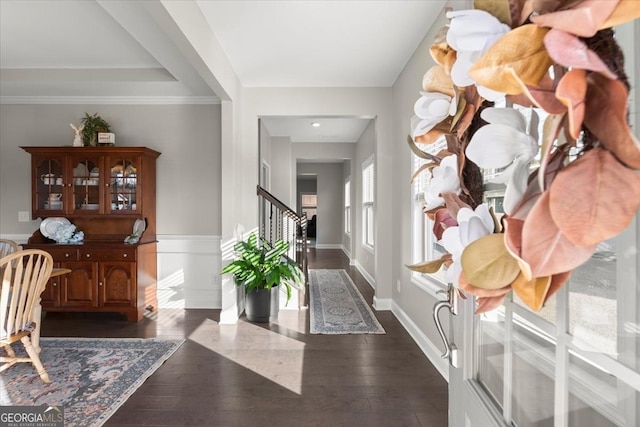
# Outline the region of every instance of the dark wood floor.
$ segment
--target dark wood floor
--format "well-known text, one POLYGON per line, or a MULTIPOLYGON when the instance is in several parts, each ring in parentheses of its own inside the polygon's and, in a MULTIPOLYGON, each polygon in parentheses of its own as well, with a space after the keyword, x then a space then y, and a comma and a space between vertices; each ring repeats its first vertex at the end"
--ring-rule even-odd
MULTIPOLYGON (((115 315, 90 315, 50 313, 43 323, 42 336, 125 337, 177 337, 186 339, 181 348, 150 377, 107 422, 107 426, 252 426, 260 427, 311 426, 418 426, 443 427, 447 425, 447 385, 390 311, 375 312, 386 331, 386 335, 309 335, 308 311, 281 311, 277 321, 269 324, 252 324, 242 319, 235 325, 218 325, 220 310, 187 310, 163 309, 148 315, 139 323, 128 323, 115 315)), ((345 268, 370 305, 374 292, 340 250, 319 250, 311 249, 310 268, 345 268)))

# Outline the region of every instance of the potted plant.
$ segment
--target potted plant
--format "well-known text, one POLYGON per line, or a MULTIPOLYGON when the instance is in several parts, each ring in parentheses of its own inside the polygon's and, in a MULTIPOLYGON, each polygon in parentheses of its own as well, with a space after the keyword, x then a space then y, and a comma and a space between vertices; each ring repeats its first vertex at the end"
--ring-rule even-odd
POLYGON ((96 113, 92 115, 85 113, 85 116, 81 120, 82 124, 84 127, 82 130, 82 136, 83 142, 85 146, 93 146, 97 145, 97 132, 110 132, 110 126, 108 122, 102 118, 96 113))
POLYGON ((268 322, 271 312, 271 289, 277 290, 279 285, 284 288, 287 298, 287 304, 291 296, 292 288, 304 290, 304 276, 301 270, 295 262, 285 256, 289 248, 289 244, 280 239, 272 245, 268 242, 258 238, 253 232, 246 241, 239 241, 235 246, 236 259, 222 269, 221 274, 230 273, 234 275, 236 285, 244 287, 246 294, 245 312, 248 320, 254 322, 268 322))

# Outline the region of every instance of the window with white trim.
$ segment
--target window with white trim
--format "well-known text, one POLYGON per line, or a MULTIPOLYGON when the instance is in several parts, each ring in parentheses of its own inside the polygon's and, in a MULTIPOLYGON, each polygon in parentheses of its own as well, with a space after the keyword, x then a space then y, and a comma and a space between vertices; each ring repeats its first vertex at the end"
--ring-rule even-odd
POLYGON ((362 242, 364 246, 373 249, 374 245, 374 229, 375 217, 374 196, 375 192, 374 183, 374 157, 372 156, 362 164, 362 203, 363 215, 362 219, 363 227, 363 235, 362 242))
MULTIPOLYGON (((414 264, 429 260, 438 259, 446 252, 442 246, 438 244, 432 231, 433 223, 423 211, 425 201, 424 192, 430 180, 430 172, 424 171, 414 178, 412 186, 412 261, 414 264)), ((444 281, 444 268, 436 274, 425 274, 417 272, 412 272, 413 282, 433 293, 442 288, 446 285, 444 281)), ((434 155, 446 147, 446 140, 443 138, 430 145, 420 147, 422 150, 434 155)), ((417 172, 421 167, 430 161, 419 157, 412 153, 412 174, 417 172)))
POLYGON ((351 209, 350 202, 351 196, 350 181, 350 177, 348 177, 345 182, 344 191, 344 228, 345 234, 350 235, 351 233, 351 209))

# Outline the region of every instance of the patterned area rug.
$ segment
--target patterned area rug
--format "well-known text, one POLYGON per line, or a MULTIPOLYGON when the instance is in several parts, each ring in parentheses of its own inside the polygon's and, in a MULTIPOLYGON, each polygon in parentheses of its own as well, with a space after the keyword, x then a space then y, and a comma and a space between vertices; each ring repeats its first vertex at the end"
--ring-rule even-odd
POLYGON ((384 330, 345 270, 338 269, 334 270, 326 269, 322 270, 309 270, 310 281, 309 285, 310 293, 310 334, 385 334, 384 330))
MULTIPOLYGON (((48 384, 43 383, 30 363, 18 363, 0 374, 0 405, 5 406, 11 405, 22 406, 62 406, 64 410, 65 427, 91 427, 100 426, 134 393, 137 388, 179 348, 184 340, 139 339, 41 338, 41 351, 40 356, 52 382, 48 384)), ((22 345, 18 344, 13 346, 18 354, 22 349, 22 345)))

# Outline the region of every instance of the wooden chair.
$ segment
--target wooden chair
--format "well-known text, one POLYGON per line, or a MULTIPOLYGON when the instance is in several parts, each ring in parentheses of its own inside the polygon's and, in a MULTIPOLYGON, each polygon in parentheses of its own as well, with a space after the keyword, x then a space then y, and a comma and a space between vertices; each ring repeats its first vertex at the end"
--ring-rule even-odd
POLYGON ((16 252, 20 250, 20 249, 19 245, 15 242, 11 240, 0 239, 0 258, 2 258, 6 256, 16 252))
POLYGON ((7 356, 0 356, 0 362, 4 363, 0 368, 0 372, 19 362, 31 362, 44 382, 50 382, 49 377, 39 357, 38 353, 32 344, 30 337, 40 319, 34 319, 34 308, 39 305, 40 295, 44 290, 53 268, 53 260, 50 254, 41 250, 31 249, 17 252, 0 259, 0 277, 1 281, 0 296, 0 344, 6 350, 7 356), (17 341, 21 341, 29 357, 17 357, 11 345, 17 341))

